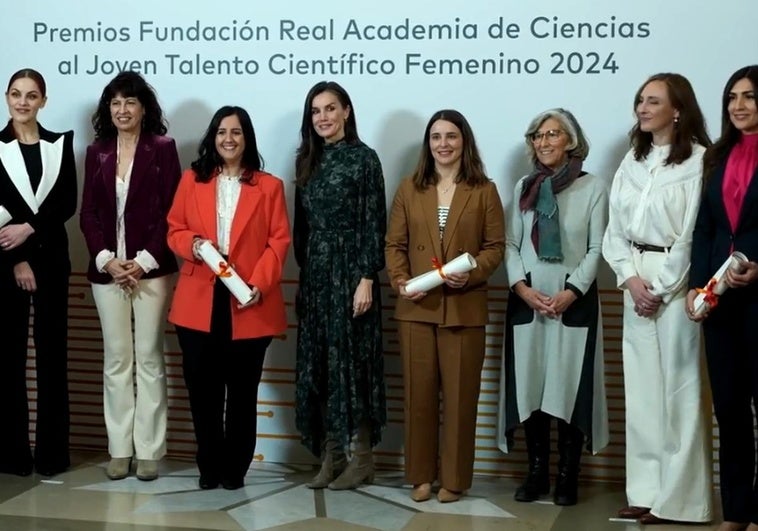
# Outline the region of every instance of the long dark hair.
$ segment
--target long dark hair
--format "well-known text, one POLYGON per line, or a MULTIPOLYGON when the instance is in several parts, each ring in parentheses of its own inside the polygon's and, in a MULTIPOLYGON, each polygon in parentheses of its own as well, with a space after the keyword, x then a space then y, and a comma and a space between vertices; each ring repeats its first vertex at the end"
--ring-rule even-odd
MULTIPOLYGON (((658 73, 647 79, 640 87, 635 96, 633 106, 635 113, 643 90, 651 82, 660 81, 665 84, 668 96, 672 106, 679 111, 678 121, 674 126, 670 152, 664 164, 680 164, 689 158, 692 154, 692 142, 696 143, 706 147, 710 146, 711 142, 706 129, 705 119, 699 106, 693 89, 689 81, 684 76, 674 73, 658 73)), ((651 150, 653 138, 652 132, 645 132, 640 129, 639 119, 630 132, 631 145, 634 150, 635 160, 641 160, 647 156, 651 150)))
POLYGON ((455 125, 461 132, 463 144, 461 160, 460 173, 455 180, 473 186, 479 186, 489 182, 478 150, 473 132, 465 117, 459 111, 448 109, 436 111, 429 120, 426 126, 418 162, 412 176, 413 183, 417 189, 422 190, 429 186, 436 185, 439 180, 435 167, 435 162, 429 146, 430 131, 434 123, 440 120, 445 120, 455 125))
POLYGON ((335 81, 321 81, 313 86, 307 94, 304 105, 300 132, 301 142, 298 148, 295 162, 296 182, 299 187, 305 185, 316 169, 321 160, 325 140, 317 134, 314 128, 312 118, 312 107, 314 98, 320 94, 327 91, 332 93, 336 96, 343 108, 351 108, 344 127, 345 141, 351 143, 359 141, 354 107, 348 94, 344 88, 335 81))
POLYGON ((752 85, 754 91, 758 89, 758 64, 742 67, 731 75, 724 88, 722 98, 722 108, 721 135, 717 141, 710 147, 706 151, 704 158, 704 175, 708 178, 716 167, 727 157, 731 150, 741 138, 741 132, 735 127, 730 118, 728 107, 730 99, 730 93, 737 82, 742 79, 748 79, 752 85))
POLYGON ((144 113, 141 130, 157 135, 165 135, 168 129, 168 125, 154 90, 139 73, 132 71, 122 71, 113 78, 104 88, 99 101, 97 109, 91 118, 96 140, 115 138, 118 132, 112 121, 110 109, 111 100, 118 95, 125 98, 137 98, 144 109, 144 113))
POLYGON ((243 172, 240 178, 241 182, 251 182, 255 171, 261 171, 264 165, 264 161, 258 150, 256 138, 251 118, 244 108, 237 106, 223 106, 214 114, 199 146, 198 151, 199 157, 191 163, 191 168, 196 172, 198 182, 209 182, 223 166, 224 162, 218 153, 215 142, 216 136, 222 120, 229 116, 236 115, 239 119, 245 142, 245 148, 243 152, 241 163, 243 172))
POLYGON ((24 68, 14 73, 10 78, 7 86, 6 93, 9 91, 12 85, 17 79, 24 78, 31 78, 37 85, 42 97, 46 98, 46 83, 42 74, 35 70, 30 68, 24 68))

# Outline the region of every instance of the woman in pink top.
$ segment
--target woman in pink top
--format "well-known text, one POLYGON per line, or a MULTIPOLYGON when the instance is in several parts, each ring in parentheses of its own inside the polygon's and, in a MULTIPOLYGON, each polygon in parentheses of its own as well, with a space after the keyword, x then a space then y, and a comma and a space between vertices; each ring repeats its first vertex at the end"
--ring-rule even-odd
POLYGON ((755 96, 758 85, 758 64, 739 69, 731 77, 724 88, 722 106, 722 136, 706 152, 704 159, 704 193, 693 235, 693 239, 687 310, 691 319, 703 321, 706 352, 715 412, 719 427, 720 481, 724 521, 718 529, 722 531, 758 531, 758 487, 756 483, 756 442, 751 404, 758 404, 758 349, 754 329, 758 319, 758 182, 758 111, 755 96), (704 316, 695 317, 693 303, 697 293, 696 288, 704 285, 733 251, 740 251, 749 258, 743 273, 727 272, 727 282, 730 288, 719 298, 717 306, 704 316))

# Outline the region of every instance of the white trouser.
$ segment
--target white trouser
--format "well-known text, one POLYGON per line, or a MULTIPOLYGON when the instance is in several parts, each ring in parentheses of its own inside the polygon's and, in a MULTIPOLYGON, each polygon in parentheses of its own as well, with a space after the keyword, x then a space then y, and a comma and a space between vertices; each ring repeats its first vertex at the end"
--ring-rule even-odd
MULTIPOLYGON (((710 446, 706 430, 710 423, 705 413, 702 394, 700 325, 689 320, 685 312, 686 287, 681 290, 651 318, 639 317, 634 311, 634 304, 628 290, 624 291, 623 337, 623 361, 626 407, 626 491, 629 505, 649 507, 654 515, 666 519, 699 522, 711 521, 712 492, 710 446)), ((656 276, 666 257, 665 253, 634 251, 635 268, 642 279, 651 279, 656 276)))
POLYGON ((91 285, 101 324, 104 347, 104 413, 111 457, 130 457, 136 453, 136 459, 155 460, 162 458, 166 451, 167 400, 164 354, 164 335, 167 305, 171 293, 172 275, 151 279, 141 279, 131 295, 126 293, 114 283, 91 285), (136 360, 136 402, 133 379, 133 366, 136 360), (134 319, 134 333, 132 336, 132 314, 134 319))

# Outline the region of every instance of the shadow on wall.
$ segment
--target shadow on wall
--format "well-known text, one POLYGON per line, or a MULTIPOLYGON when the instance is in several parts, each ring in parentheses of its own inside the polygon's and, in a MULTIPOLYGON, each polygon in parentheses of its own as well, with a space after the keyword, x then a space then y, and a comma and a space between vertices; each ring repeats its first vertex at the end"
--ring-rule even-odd
POLYGON ((423 139, 424 129, 428 118, 409 110, 391 112, 384 119, 381 124, 376 145, 371 146, 380 154, 385 180, 385 193, 387 201, 388 215, 396 191, 401 181, 414 170, 419 156, 420 143, 423 139))
POLYGON ((176 131, 188 132, 190 137, 195 140, 191 142, 176 142, 181 166, 183 170, 190 167, 190 163, 198 157, 198 147, 212 117, 216 110, 209 107, 207 102, 197 99, 190 99, 182 103, 167 117, 169 125, 168 135, 176 139, 179 135, 175 134, 176 131))
POLYGON ((100 94, 98 93, 83 112, 71 113, 77 120, 73 123, 65 125, 74 130, 74 145, 77 174, 77 211, 67 222, 66 227, 69 239, 69 253, 72 267, 72 271, 86 271, 89 259, 89 255, 84 238, 79 227, 79 215, 85 170, 86 149, 94 140, 94 131, 92 127, 91 119, 97 108, 100 94))
MULTIPOLYGON (((283 181, 288 212, 291 228, 294 228, 295 198, 296 187, 295 182, 295 158, 300 139, 299 126, 303 115, 297 110, 291 110, 277 117, 269 133, 275 141, 268 139, 268 144, 275 146, 277 153, 270 153, 271 161, 275 158, 287 160, 285 165, 280 165, 279 173, 275 172, 273 167, 268 165, 267 151, 262 151, 262 155, 267 162, 265 167, 267 171, 272 172, 283 181), (292 124, 297 124, 296 129, 292 124)), ((294 251, 291 244, 285 265, 284 278, 298 278, 299 270, 294 255, 294 251)), ((259 147, 262 143, 262 139, 258 138, 259 147)), ((254 125, 255 127, 255 117, 253 116, 254 125)))

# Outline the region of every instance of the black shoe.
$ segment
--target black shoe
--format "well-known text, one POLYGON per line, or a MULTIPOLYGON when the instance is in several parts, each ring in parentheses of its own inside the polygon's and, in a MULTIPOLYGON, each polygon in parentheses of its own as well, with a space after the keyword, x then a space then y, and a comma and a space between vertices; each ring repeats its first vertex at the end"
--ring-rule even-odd
POLYGON ((0 473, 12 474, 18 476, 22 477, 26 477, 32 474, 33 470, 33 465, 30 463, 29 465, 0 467, 0 473))
POLYGON ((222 485, 224 489, 229 490, 236 490, 242 488, 244 485, 244 478, 227 478, 222 481, 222 485))
POLYGON ((219 480, 215 478, 201 475, 199 479, 199 487, 203 490, 209 490, 216 489, 219 485, 219 480))
POLYGON ((68 468, 68 466, 63 466, 45 465, 35 464, 35 469, 37 474, 47 477, 51 477, 59 474, 65 472, 68 468))

